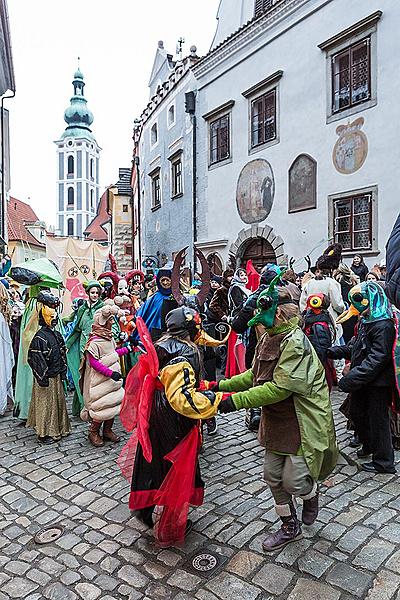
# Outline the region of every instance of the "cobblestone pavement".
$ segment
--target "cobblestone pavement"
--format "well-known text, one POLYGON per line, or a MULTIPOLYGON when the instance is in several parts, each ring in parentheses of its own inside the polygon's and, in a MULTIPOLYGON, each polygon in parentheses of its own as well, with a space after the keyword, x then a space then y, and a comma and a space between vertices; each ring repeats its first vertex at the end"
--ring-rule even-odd
MULTIPOLYGON (((245 430, 242 413, 219 418, 219 433, 213 438, 208 438, 201 458, 203 475, 207 483, 205 504, 191 514, 195 524, 184 548, 158 550, 154 547, 151 534, 129 511, 126 504, 129 486, 119 474, 116 459, 120 446, 93 449, 86 440, 86 425, 74 420, 72 435, 57 445, 38 447, 33 431, 20 426, 9 416, 0 420, 0 599, 17 598, 63 600, 83 599, 220 600, 349 600, 354 597, 375 600, 400 599, 400 487, 397 476, 383 475, 372 476, 358 470, 348 445, 349 438, 343 417, 337 412, 337 432, 344 454, 336 471, 322 486, 321 502, 323 506, 317 522, 304 530, 304 539, 269 555, 262 552, 261 543, 266 531, 276 523, 271 496, 262 480, 262 452, 253 434, 245 430), (197 552, 214 552, 220 556, 220 568, 210 574, 192 571, 190 558, 197 552), (38 530, 55 523, 64 525, 66 531, 54 544, 36 545, 32 537, 38 530)), ((336 408, 342 397, 337 393, 333 398, 336 408)))

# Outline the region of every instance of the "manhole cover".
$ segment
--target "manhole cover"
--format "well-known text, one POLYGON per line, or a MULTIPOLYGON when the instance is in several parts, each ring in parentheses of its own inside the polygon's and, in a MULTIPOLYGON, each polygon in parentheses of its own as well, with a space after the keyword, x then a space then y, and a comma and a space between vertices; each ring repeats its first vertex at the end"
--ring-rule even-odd
POLYGON ((209 551, 206 547, 198 551, 188 559, 184 565, 186 569, 194 574, 206 577, 213 575, 219 570, 228 559, 226 556, 217 553, 213 551, 209 551))
POLYGON ((37 533, 34 537, 34 542, 37 544, 44 544, 51 543, 55 541, 61 537, 64 532, 64 527, 57 525, 53 525, 53 526, 43 529, 37 533))

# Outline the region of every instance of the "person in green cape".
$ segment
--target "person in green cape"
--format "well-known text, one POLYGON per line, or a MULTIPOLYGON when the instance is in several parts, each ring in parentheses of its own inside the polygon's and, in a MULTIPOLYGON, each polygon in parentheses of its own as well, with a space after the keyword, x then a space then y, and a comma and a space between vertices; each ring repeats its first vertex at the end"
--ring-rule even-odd
POLYGON ((70 371, 75 388, 72 406, 72 412, 73 416, 79 416, 84 406, 84 402, 79 383, 80 376, 79 369, 84 354, 84 350, 90 334, 93 322, 95 312, 104 306, 104 301, 100 298, 103 288, 100 282, 96 280, 92 280, 84 283, 83 285, 88 296, 87 300, 81 305, 76 313, 74 312, 63 320, 64 324, 74 321, 74 325, 66 342, 68 367, 70 371))
MULTIPOLYGON (((13 415, 23 421, 27 421, 32 394, 33 382, 33 375, 32 370, 28 363, 28 350, 34 336, 39 328, 39 314, 36 299, 41 290, 56 289, 60 290, 63 286, 62 279, 57 267, 53 262, 45 258, 28 261, 12 267, 8 274, 13 280, 29 287, 29 293, 21 323, 21 339, 18 356, 13 415)), ((63 334, 62 324, 60 320, 56 328, 63 334)))
POLYGON ((225 413, 244 408, 263 407, 258 440, 265 447, 264 476, 274 498, 276 511, 282 522, 280 530, 268 535, 262 544, 265 551, 273 551, 302 537, 301 525, 296 512, 294 496, 303 500, 302 522, 310 526, 318 516, 318 481, 326 478, 335 467, 338 455, 332 411, 324 369, 311 344, 301 329, 298 308, 285 288, 277 288, 277 277, 258 298, 256 314, 248 325, 262 328, 263 332, 258 343, 252 368, 244 373, 212 385, 210 389, 233 393, 219 407, 220 412, 225 413))

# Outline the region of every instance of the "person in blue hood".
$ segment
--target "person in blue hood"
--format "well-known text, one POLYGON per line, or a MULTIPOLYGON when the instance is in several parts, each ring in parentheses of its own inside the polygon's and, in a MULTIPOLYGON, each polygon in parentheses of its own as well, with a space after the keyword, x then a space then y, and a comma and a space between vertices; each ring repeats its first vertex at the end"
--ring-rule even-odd
MULTIPOLYGON (((157 291, 146 300, 140 307, 135 316, 141 316, 153 338, 158 338, 165 329, 165 317, 168 312, 178 306, 177 302, 173 298, 171 287, 171 281, 172 269, 167 265, 158 271, 156 278, 157 291)), ((134 337, 137 339, 138 335, 135 331, 134 337)))

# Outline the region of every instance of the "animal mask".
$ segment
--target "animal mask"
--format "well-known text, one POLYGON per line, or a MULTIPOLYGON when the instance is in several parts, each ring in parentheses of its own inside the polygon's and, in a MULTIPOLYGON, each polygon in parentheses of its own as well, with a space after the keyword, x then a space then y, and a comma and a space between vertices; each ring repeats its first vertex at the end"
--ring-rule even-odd
POLYGON ((350 306, 348 310, 341 314, 337 319, 337 323, 342 323, 354 316, 362 316, 365 322, 369 322, 391 318, 393 317, 393 312, 389 302, 383 289, 377 282, 367 281, 355 286, 350 290, 349 295, 350 306))
POLYGON ((286 299, 279 301, 279 292, 277 287, 282 275, 286 269, 282 269, 280 273, 272 280, 267 289, 260 294, 257 301, 257 310, 255 316, 250 320, 248 324, 250 327, 256 325, 261 324, 267 329, 271 329, 273 326, 278 306, 289 303, 293 304, 293 299, 286 299))

